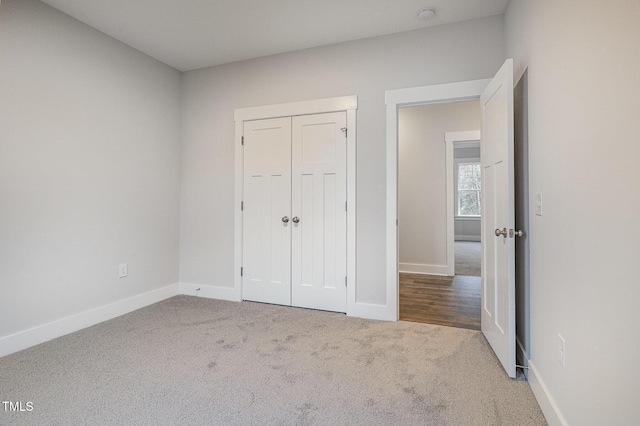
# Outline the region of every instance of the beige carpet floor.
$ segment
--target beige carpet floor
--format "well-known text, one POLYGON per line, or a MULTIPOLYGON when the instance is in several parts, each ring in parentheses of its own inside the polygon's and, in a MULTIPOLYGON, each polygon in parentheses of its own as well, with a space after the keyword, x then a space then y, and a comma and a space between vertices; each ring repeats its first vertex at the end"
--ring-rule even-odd
POLYGON ((0 358, 0 397, 4 401, 32 401, 32 412, 0 412, 0 425, 13 425, 312 425, 542 425, 546 423, 526 380, 509 380, 480 332, 418 323, 373 321, 353 318, 340 314, 245 302, 236 303, 185 296, 178 296, 106 322, 5 357, 0 358))

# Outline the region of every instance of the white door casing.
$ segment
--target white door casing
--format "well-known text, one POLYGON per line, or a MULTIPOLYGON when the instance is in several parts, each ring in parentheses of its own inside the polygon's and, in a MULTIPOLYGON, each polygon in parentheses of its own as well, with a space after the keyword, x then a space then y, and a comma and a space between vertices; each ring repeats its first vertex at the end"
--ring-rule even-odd
POLYGON ((342 312, 346 312, 346 224, 347 220, 346 199, 346 112, 330 113, 293 117, 292 128, 292 264, 292 306, 342 312))
POLYGON ((291 223, 289 219, 291 208, 291 117, 251 121, 244 122, 244 185, 243 274, 243 298, 247 300, 286 305, 291 305, 291 223))
POLYGON ((347 316, 371 317, 368 303, 357 302, 356 236, 357 195, 356 190, 356 150, 357 128, 356 123, 357 95, 345 96, 241 108, 234 110, 235 133, 234 143, 235 173, 234 185, 235 189, 234 210, 234 280, 231 288, 228 284, 208 285, 198 284, 198 288, 202 287, 204 297, 236 301, 243 300, 243 289, 244 251, 243 247, 244 235, 243 223, 244 215, 243 207, 244 199, 244 147, 242 143, 245 122, 272 118, 287 117, 345 111, 347 120, 346 155, 346 188, 348 207, 347 215, 346 274, 348 279, 347 294, 347 316))
POLYGON ((243 176, 243 255, 242 298, 246 300, 342 312, 347 310, 347 293, 346 289, 347 265, 347 111, 269 119, 244 121, 243 128, 244 153, 243 176))
POLYGON ((481 149, 482 173, 482 244, 483 256, 482 275, 483 285, 481 297, 481 328, 487 340, 510 377, 515 377, 515 244, 513 231, 515 226, 514 203, 513 130, 513 60, 508 59, 481 95, 482 122, 481 149))
POLYGON ((386 141, 387 175, 386 195, 387 199, 386 210, 386 304, 369 308, 368 317, 377 319, 397 321, 399 311, 398 236, 398 109, 402 107, 447 102, 474 100, 478 99, 490 80, 484 79, 434 85, 390 90, 385 92, 387 134, 386 141))

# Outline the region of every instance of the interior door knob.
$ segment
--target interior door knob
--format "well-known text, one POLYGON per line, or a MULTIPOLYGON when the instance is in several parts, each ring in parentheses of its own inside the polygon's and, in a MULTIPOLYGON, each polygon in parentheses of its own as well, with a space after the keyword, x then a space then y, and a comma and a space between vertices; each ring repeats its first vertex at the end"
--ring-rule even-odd
POLYGON ((524 231, 520 230, 516 230, 510 229, 509 232, 509 234, 511 238, 516 237, 522 237, 525 235, 524 231))
POLYGON ((289 221, 289 220, 288 216, 284 216, 282 219, 283 224, 284 223, 288 223, 289 221))
POLYGON ((293 217, 292 221, 294 222, 292 223, 296 223, 296 224, 300 222, 298 221, 300 221, 298 217, 293 217))
POLYGON ((497 228, 496 230, 495 228, 495 233, 496 237, 498 237, 502 235, 505 239, 506 238, 508 233, 507 228, 503 228, 503 230, 501 230, 497 228))

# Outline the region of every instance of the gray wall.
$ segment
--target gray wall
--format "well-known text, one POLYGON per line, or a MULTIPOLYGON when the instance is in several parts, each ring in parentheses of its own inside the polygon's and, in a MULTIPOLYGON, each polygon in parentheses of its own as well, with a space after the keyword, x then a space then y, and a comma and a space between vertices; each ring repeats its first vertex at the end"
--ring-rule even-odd
POLYGON ((178 282, 180 73, 35 0, 3 0, 0 8, 0 337, 178 282), (118 263, 129 264, 129 277, 118 280, 118 263))
POLYGON ((183 75, 183 131, 181 213, 181 281, 232 287, 233 283, 234 128, 233 113, 235 108, 348 95, 358 95, 357 128, 357 302, 386 305, 385 260, 386 159, 384 90, 492 77, 504 61, 503 22, 501 15, 398 34, 289 53, 189 72, 183 75))
POLYGON ((445 132, 469 131, 480 130, 480 101, 468 101, 440 104, 408 107, 399 109, 398 118, 398 198, 399 220, 399 261, 403 272, 421 272, 406 265, 446 265, 447 234, 446 236, 447 214, 445 132))
POLYGON ((640 210, 640 168, 636 166, 640 157, 638 106, 640 95, 640 1, 621 0, 606 4, 573 0, 510 0, 505 17, 507 55, 515 59, 517 79, 528 68, 529 154, 530 278, 531 370, 544 385, 548 396, 566 422, 571 425, 636 424, 640 418, 640 384, 637 357, 640 352, 640 324, 637 305, 640 297, 637 263, 640 256, 640 228, 637 224, 637 215, 640 210), (558 362, 558 332, 566 339, 566 368, 558 362), (534 198, 537 192, 543 193, 543 216, 536 216, 534 198))

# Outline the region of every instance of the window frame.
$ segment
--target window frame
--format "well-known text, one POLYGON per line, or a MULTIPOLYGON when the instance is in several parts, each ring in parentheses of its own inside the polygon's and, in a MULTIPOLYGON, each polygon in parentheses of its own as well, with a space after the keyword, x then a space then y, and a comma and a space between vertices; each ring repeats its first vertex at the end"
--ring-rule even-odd
MULTIPOLYGON (((461 215, 459 209, 459 169, 461 165, 479 165, 482 173, 482 168, 481 159, 476 157, 471 158, 455 158, 454 161, 454 215, 455 219, 470 220, 480 220, 482 213, 482 211, 480 215, 461 215)), ((480 192, 480 196, 482 196, 482 188, 476 190, 467 190, 470 191, 476 191, 480 192)))

